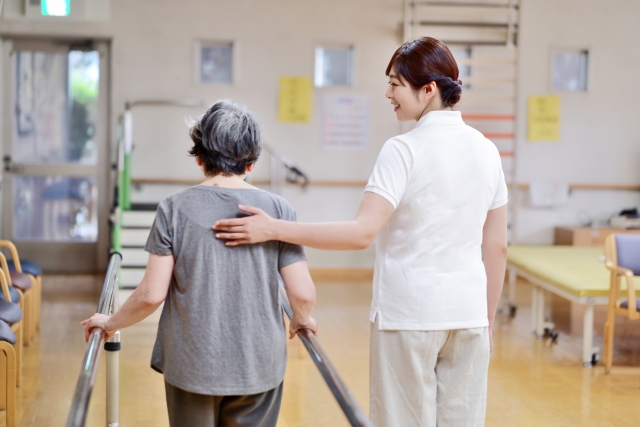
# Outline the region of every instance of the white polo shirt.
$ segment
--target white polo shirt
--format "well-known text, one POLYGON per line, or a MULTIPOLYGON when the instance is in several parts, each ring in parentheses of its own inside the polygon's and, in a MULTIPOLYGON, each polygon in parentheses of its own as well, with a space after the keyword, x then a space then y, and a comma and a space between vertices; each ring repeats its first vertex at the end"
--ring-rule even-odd
POLYGON ((457 111, 433 111, 422 117, 412 131, 388 140, 382 148, 365 191, 376 193, 389 201, 395 210, 376 240, 376 257, 370 322, 374 322, 377 315, 380 330, 445 330, 488 326, 486 289, 487 279, 481 254, 482 232, 488 211, 506 205, 508 197, 499 152, 493 143, 476 130, 466 125, 457 111))

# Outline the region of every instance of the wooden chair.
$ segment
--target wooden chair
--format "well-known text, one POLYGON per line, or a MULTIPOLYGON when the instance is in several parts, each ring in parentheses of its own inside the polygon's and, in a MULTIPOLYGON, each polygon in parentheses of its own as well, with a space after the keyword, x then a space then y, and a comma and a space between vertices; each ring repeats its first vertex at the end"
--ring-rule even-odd
POLYGON ((36 334, 36 330, 35 325, 37 316, 36 313, 37 309, 35 296, 34 292, 35 280, 32 276, 14 271, 10 271, 4 254, 0 253, 0 268, 6 277, 8 284, 22 292, 21 299, 21 307, 24 312, 24 345, 29 345, 30 341, 34 339, 36 334))
POLYGON ((41 308, 42 278, 42 268, 36 262, 28 260, 20 259, 16 246, 10 240, 0 240, 0 247, 4 247, 9 249, 11 256, 11 260, 7 260, 6 263, 10 272, 11 276, 16 276, 24 275, 28 276, 31 286, 29 290, 32 293, 28 297, 33 299, 30 307, 33 312, 32 316, 24 320, 29 323, 25 325, 25 337, 30 341, 36 337, 40 328, 41 308))
POLYGON ((604 331, 604 353, 605 371, 606 375, 611 371, 614 333, 615 314, 619 314, 635 320, 640 318, 640 299, 636 299, 634 280, 634 275, 640 275, 640 235, 622 234, 613 234, 608 236, 605 242, 605 265, 610 271, 610 290, 607 319, 604 331), (621 300, 621 277, 625 278, 627 296, 626 300, 621 300))
POLYGON ((14 331, 4 322, 0 320, 0 354, 4 355, 3 367, 0 371, 0 409, 6 412, 5 421, 6 427, 16 427, 16 414, 17 410, 16 405, 17 370, 17 357, 15 349, 13 345, 17 340, 14 331))
MULTIPOLYGON (((24 329, 22 325, 24 320, 23 313, 25 312, 20 308, 20 320, 16 319, 15 313, 9 312, 12 317, 3 316, 3 309, 8 310, 5 303, 11 303, 11 295, 9 292, 9 281, 4 272, 0 270, 0 289, 4 298, 4 302, 0 300, 0 321, 4 318, 6 323, 10 324, 11 329, 16 337, 14 348, 15 356, 15 373, 16 371, 15 385, 19 388, 22 381, 22 349, 24 345, 24 329)), ((0 344, 0 351, 4 352, 7 357, 7 364, 10 364, 9 358, 11 357, 8 350, 6 352, 0 344)), ((2 396, 0 393, 0 406, 2 403, 2 396)), ((12 304, 19 305, 14 303, 12 304)))
POLYGON ((43 273, 42 267, 37 262, 27 259, 20 259, 17 249, 11 241, 7 240, 0 240, 0 247, 8 248, 11 254, 11 260, 6 260, 10 271, 15 271, 21 273, 25 273, 31 276, 35 279, 33 288, 36 308, 35 313, 36 317, 34 326, 37 332, 40 329, 41 309, 42 279, 43 273))

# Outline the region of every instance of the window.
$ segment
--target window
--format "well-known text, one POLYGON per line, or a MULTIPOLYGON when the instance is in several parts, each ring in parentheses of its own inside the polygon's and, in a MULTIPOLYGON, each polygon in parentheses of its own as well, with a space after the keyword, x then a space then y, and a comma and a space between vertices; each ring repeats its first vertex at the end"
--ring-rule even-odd
POLYGON ((198 80, 200 83, 231 84, 233 81, 233 43, 200 42, 198 45, 198 80))
POLYGON ((553 91, 587 91, 588 87, 588 51, 584 50, 580 50, 570 51, 564 50, 562 51, 554 51, 552 57, 553 66, 552 71, 552 87, 553 91))
POLYGON ((316 87, 339 86, 352 86, 353 83, 352 78, 353 47, 334 48, 317 47, 315 53, 315 73, 314 82, 316 87))

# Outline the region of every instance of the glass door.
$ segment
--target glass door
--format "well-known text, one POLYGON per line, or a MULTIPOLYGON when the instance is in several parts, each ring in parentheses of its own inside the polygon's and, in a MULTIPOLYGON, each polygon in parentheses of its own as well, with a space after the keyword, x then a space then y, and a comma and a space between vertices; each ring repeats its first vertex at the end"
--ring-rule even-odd
POLYGON ((14 40, 3 41, 4 164, 3 183, 3 237, 14 241, 22 257, 37 260, 46 271, 67 272, 98 272, 106 264, 108 247, 108 195, 106 189, 108 175, 107 110, 107 77, 108 46, 104 43, 81 43, 14 40))

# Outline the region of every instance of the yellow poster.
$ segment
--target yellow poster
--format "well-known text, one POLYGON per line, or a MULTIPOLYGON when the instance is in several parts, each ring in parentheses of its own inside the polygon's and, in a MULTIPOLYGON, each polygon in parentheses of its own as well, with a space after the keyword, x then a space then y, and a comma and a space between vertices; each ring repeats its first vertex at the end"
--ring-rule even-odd
POLYGON ((554 142, 559 140, 560 128, 560 95, 542 95, 540 96, 530 96, 528 100, 528 141, 541 141, 554 142))
POLYGON ((311 77, 292 77, 288 76, 280 78, 279 100, 278 111, 278 118, 280 122, 291 123, 307 123, 311 121, 312 98, 313 85, 311 77))

